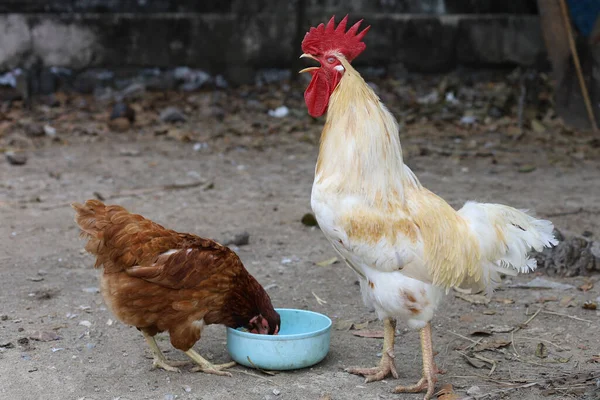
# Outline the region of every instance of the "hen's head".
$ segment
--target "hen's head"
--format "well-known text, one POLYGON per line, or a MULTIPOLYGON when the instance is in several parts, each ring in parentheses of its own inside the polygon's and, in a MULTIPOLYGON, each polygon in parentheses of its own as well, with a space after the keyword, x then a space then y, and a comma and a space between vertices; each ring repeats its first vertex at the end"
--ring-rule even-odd
POLYGON ((261 314, 255 316, 250 320, 247 328, 251 333, 262 334, 277 335, 279 331, 280 323, 280 316, 276 311, 272 310, 272 312, 267 311, 265 317, 261 314))
POLYGON ((232 307, 237 315, 238 321, 242 323, 236 326, 244 326, 248 331, 253 333, 274 335, 278 333, 281 325, 280 315, 275 310, 269 296, 262 286, 250 275, 248 285, 243 285, 239 293, 242 295, 232 307))
POLYGON ((344 68, 339 59, 342 55, 346 60, 351 61, 364 51, 366 46, 362 40, 370 28, 370 25, 358 33, 362 19, 356 23, 346 32, 348 16, 344 17, 336 28, 334 15, 326 25, 322 24, 316 27, 312 27, 306 34, 302 44, 303 57, 311 58, 319 62, 321 66, 306 68, 299 72, 311 72, 312 79, 305 92, 304 98, 311 116, 316 117, 323 115, 327 109, 330 97, 343 76, 344 68))

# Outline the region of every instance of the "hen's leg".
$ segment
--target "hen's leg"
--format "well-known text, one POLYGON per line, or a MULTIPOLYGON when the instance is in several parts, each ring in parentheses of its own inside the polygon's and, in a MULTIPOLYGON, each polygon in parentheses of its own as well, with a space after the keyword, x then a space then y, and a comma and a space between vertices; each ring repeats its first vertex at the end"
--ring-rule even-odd
POLYGON ((384 341, 381 361, 378 367, 370 368, 347 368, 346 371, 353 374, 365 376, 365 383, 382 380, 390 374, 395 378, 399 378, 398 377, 394 361, 394 346, 396 323, 395 319, 389 318, 384 319, 384 341))
POLYGON ((431 326, 429 322, 420 332, 422 352, 423 362, 423 377, 419 380, 417 384, 409 386, 397 386, 395 389, 395 393, 416 393, 426 390, 425 400, 430 399, 434 392, 435 386, 437 379, 438 370, 434 360, 431 331, 431 326))
POLYGON ((153 368, 159 368, 163 369, 167 371, 176 372, 180 372, 177 366, 188 364, 190 362, 178 361, 171 361, 167 360, 157 344, 154 337, 142 330, 143 335, 149 346, 153 354, 153 368))
POLYGON ((192 349, 185 352, 198 366, 193 369, 194 373, 200 371, 206 373, 223 376, 227 376, 232 377, 231 373, 221 370, 225 369, 230 368, 236 365, 235 361, 223 364, 219 364, 215 365, 211 363, 205 359, 199 354, 192 349))

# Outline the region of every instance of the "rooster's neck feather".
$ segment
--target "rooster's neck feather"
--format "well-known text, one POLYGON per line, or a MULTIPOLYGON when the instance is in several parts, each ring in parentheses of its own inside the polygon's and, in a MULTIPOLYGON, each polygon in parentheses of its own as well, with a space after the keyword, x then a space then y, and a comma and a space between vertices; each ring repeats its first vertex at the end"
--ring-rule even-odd
POLYGON ((322 133, 320 149, 316 169, 316 181, 321 184, 335 186, 337 190, 341 190, 366 197, 373 202, 394 200, 403 202, 405 185, 409 183, 419 184, 404 164, 397 122, 375 93, 359 74, 346 60, 341 58, 345 70, 344 75, 330 98, 326 123, 322 133))

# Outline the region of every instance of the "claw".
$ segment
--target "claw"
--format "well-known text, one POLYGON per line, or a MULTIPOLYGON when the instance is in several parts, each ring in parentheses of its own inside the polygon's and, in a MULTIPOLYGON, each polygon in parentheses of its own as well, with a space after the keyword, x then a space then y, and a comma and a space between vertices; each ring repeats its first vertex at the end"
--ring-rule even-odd
POLYGON ((181 366, 184 365, 189 364, 189 362, 179 361, 170 361, 165 359, 161 359, 157 357, 153 359, 153 369, 159 368, 168 371, 173 372, 177 372, 177 373, 181 372, 177 366, 181 366))
POLYGON ((394 378, 398 379, 398 374, 395 365, 393 353, 390 351, 383 354, 382 358, 378 367, 368 368, 358 368, 354 367, 345 369, 346 372, 357 375, 361 375, 365 377, 365 383, 371 383, 369 382, 379 381, 384 379, 391 374, 394 378))

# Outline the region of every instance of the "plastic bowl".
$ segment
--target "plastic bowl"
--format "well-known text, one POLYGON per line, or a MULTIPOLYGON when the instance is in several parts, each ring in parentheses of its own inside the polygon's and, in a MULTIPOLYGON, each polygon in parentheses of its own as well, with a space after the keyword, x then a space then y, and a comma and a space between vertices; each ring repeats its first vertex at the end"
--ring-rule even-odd
POLYGON ((281 318, 281 327, 278 335, 260 335, 229 328, 227 330, 227 349, 233 360, 244 366, 269 370, 289 370, 309 367, 323 360, 329 351, 330 339, 331 320, 326 316, 315 312, 296 309, 276 309, 281 318))

